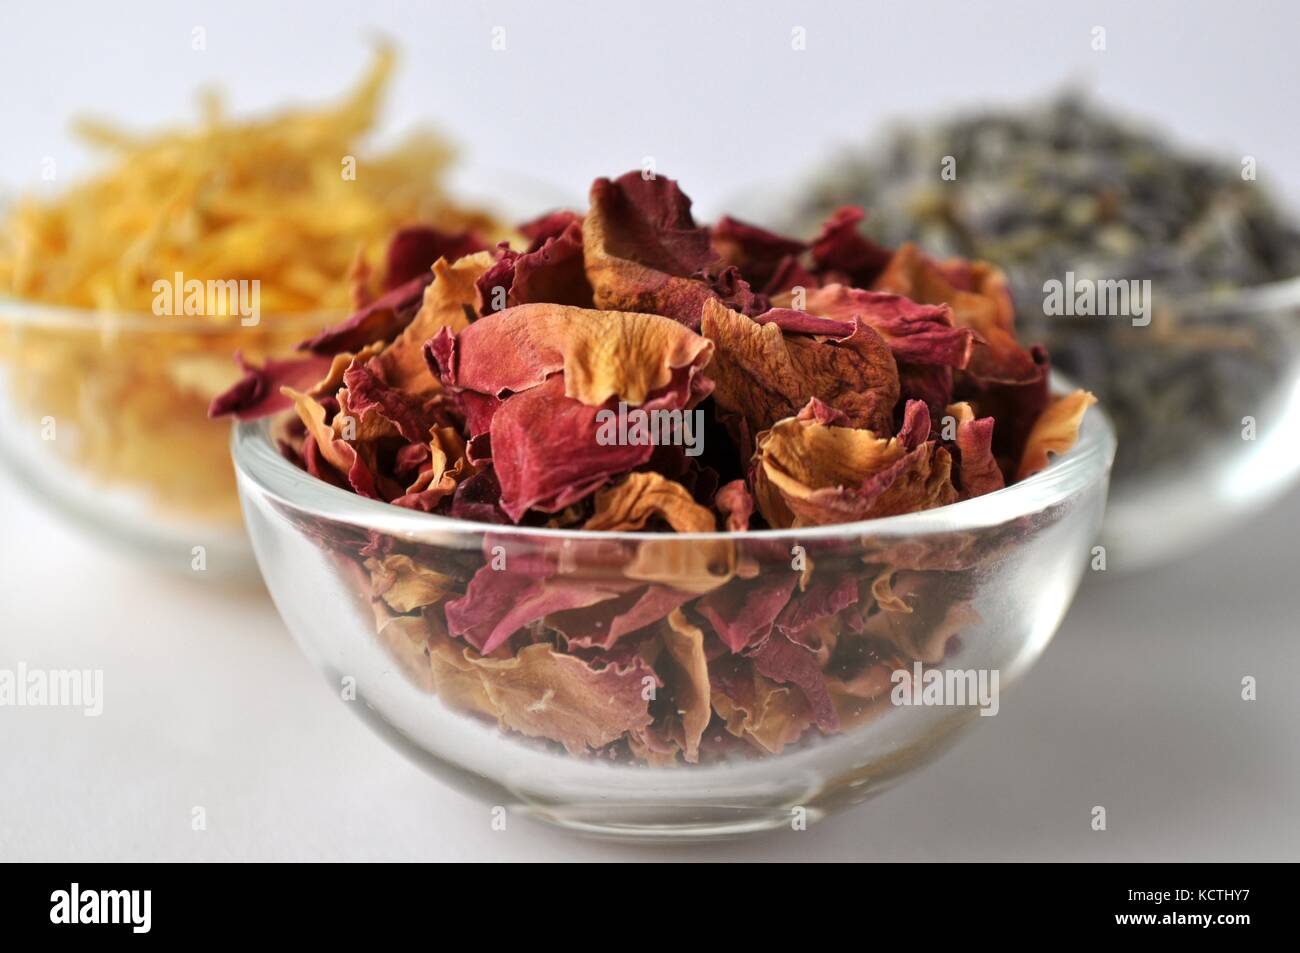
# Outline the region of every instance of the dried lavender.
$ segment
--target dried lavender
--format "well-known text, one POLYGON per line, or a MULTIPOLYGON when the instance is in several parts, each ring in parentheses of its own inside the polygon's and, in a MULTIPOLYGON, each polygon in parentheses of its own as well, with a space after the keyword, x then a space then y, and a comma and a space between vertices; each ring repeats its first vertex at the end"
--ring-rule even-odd
POLYGON ((1235 434, 1244 415, 1258 414, 1285 371, 1287 328, 1279 322, 1278 308, 1246 316, 1231 292, 1300 275, 1300 232, 1253 177, 1253 161, 1220 162, 1185 153, 1160 135, 1138 129, 1070 93, 1031 110, 964 115, 937 125, 897 129, 872 152, 843 157, 821 176, 791 226, 818 221, 833 207, 852 203, 870 209, 867 232, 887 245, 914 239, 933 255, 987 259, 1005 268, 1028 337, 1045 341, 1059 367, 1096 391, 1114 418, 1121 441, 1116 467, 1117 482, 1179 461, 1210 437, 1235 434), (1142 327, 1122 316, 1045 315, 1045 281, 1151 281, 1154 319, 1142 327), (1204 307, 1204 299, 1222 296, 1223 307, 1204 307))

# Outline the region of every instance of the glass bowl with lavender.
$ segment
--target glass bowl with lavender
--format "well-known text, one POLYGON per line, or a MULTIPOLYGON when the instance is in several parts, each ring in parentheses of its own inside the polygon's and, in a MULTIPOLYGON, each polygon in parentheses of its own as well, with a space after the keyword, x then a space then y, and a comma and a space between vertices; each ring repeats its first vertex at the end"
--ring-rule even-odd
POLYGON ((1055 365, 1098 395, 1114 423, 1119 444, 1103 538, 1113 570, 1141 569, 1193 552, 1284 493, 1300 472, 1293 434, 1300 417, 1300 230, 1268 187, 1255 156, 1209 158, 1176 145, 1169 136, 1068 92, 1038 106, 966 113, 941 122, 898 127, 869 149, 846 154, 814 174, 806 187, 772 219, 796 227, 848 202, 872 209, 863 233, 887 244, 913 239, 932 255, 984 258, 1003 268, 1026 336, 1046 344, 1055 365))
POLYGON ((932 758, 966 726, 1000 710, 1000 692, 1023 674, 1050 641, 1094 552, 1114 449, 1113 432, 1090 394, 1050 381, 1044 351, 1019 344, 1001 274, 979 263, 934 263, 911 247, 889 254, 859 237, 851 215, 837 215, 808 243, 731 219, 700 227, 673 180, 636 174, 595 181, 585 215, 561 210, 519 227, 524 244, 431 262, 426 284, 403 301, 375 301, 309 343, 307 359, 329 359, 313 385, 276 388, 277 369, 249 369, 258 385, 234 389, 216 410, 240 416, 231 447, 247 526, 267 585, 291 632, 347 703, 382 735, 439 778, 496 806, 592 835, 701 839, 803 824, 871 796, 932 758), (927 302, 888 288, 925 284, 927 302))

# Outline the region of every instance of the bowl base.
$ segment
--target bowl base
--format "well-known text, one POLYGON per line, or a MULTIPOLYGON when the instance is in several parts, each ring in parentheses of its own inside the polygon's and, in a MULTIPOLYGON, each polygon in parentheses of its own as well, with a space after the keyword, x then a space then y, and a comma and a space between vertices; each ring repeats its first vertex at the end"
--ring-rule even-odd
POLYGON ((610 804, 593 803, 550 807, 519 805, 515 811, 524 817, 598 840, 618 842, 677 842, 736 839, 767 831, 800 829, 821 819, 826 814, 815 808, 764 807, 734 805, 610 804))

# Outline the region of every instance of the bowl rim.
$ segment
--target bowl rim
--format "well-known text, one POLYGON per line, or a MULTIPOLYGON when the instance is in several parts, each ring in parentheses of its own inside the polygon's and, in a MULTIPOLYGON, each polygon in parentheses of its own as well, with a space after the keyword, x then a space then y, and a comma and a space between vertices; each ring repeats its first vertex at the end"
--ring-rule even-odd
MULTIPOLYGON (((676 540, 690 542, 830 539, 861 535, 903 537, 985 528, 1005 523, 1067 500, 1108 477, 1117 443, 1111 422, 1098 404, 1086 412, 1075 447, 1053 458, 1045 468, 1027 479, 997 491, 929 510, 869 520, 786 529, 677 533, 567 529, 483 523, 409 509, 361 496, 314 477, 285 458, 270 436, 274 418, 234 422, 231 437, 231 454, 242 497, 248 485, 294 510, 324 519, 409 538, 420 538, 432 533, 629 542, 676 540)), ((1055 372, 1052 393, 1058 397, 1074 388, 1055 372)))
POLYGON ((346 318, 347 311, 319 309, 296 312, 277 312, 261 315, 256 325, 243 325, 237 316, 179 316, 157 315, 151 312, 125 309, 111 309, 55 304, 19 298, 0 294, 0 325, 19 326, 87 332, 116 333, 120 332, 154 334, 165 333, 181 333, 197 335, 227 335, 233 332, 251 334, 280 333, 291 328, 307 337, 346 318))

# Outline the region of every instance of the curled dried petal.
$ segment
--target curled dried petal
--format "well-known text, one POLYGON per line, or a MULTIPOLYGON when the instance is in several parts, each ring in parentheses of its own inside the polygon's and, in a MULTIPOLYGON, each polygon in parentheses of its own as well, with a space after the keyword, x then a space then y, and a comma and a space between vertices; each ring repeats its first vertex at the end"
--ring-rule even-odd
POLYGON ((486 249, 483 242, 471 229, 449 234, 427 226, 412 226, 398 231, 391 239, 387 248, 383 290, 387 291, 405 284, 415 278, 425 276, 433 264, 440 259, 453 261, 486 249))
POLYGON ((772 526, 781 528, 854 521, 917 511, 953 502, 958 498, 950 479, 951 461, 946 450, 928 441, 911 450, 897 438, 880 438, 868 430, 826 425, 790 417, 759 437, 755 474, 756 497, 760 511, 772 526))
POLYGON ((1078 390, 1056 400, 1045 410, 1035 423, 1027 439, 1016 475, 1017 481, 1024 480, 1046 467, 1049 461, 1049 454, 1060 454, 1070 449, 1076 443, 1083 416, 1088 408, 1097 402, 1096 397, 1087 391, 1078 390))
POLYGON ((747 529, 754 510, 754 501, 744 480, 737 479, 728 483, 719 489, 715 497, 715 504, 725 517, 727 531, 740 532, 747 529))
POLYGON ((712 693, 713 708, 724 721, 728 732, 747 741, 772 754, 778 754, 788 745, 797 741, 812 723, 812 713, 802 693, 777 683, 758 673, 746 662, 730 670, 726 666, 716 667, 711 663, 710 671, 715 687, 712 693))
POLYGON ((948 406, 947 413, 954 418, 956 425, 955 441, 958 448, 958 474, 962 495, 967 498, 983 495, 1003 488, 1006 482, 993 454, 994 418, 986 417, 977 419, 970 404, 964 401, 948 406))
POLYGON ((680 713, 684 738, 684 755, 687 762, 698 762, 700 741, 711 718, 711 694, 707 660, 704 647, 704 634, 701 629, 689 623, 681 609, 675 609, 669 615, 663 633, 664 645, 675 664, 676 673, 670 682, 680 713))
POLYGON ((865 623, 865 634, 889 643, 906 658, 930 663, 943 661, 951 640, 962 631, 981 622, 981 618, 969 601, 960 594, 968 584, 933 573, 904 571, 893 574, 889 589, 890 597, 880 603, 882 611, 871 616, 865 623))
POLYGON ((981 341, 971 354, 969 372, 982 379, 1010 383, 1023 383, 1039 379, 1041 371, 1031 354, 1019 344, 1014 331, 1014 311, 1004 275, 997 268, 982 262, 937 264, 926 257, 916 246, 909 243, 900 247, 872 287, 876 290, 896 293, 922 304, 946 304, 951 307, 955 325, 973 330, 981 341))
POLYGON ((901 295, 850 288, 837 283, 811 291, 807 297, 806 308, 810 313, 848 322, 857 317, 874 329, 889 345, 897 362, 964 368, 970 363, 975 335, 969 327, 954 327, 951 308, 945 304, 918 304, 901 295))
POLYGON ((861 235, 858 228, 865 215, 862 209, 852 206, 844 206, 836 210, 824 224, 819 235, 812 243, 812 255, 818 271, 844 277, 856 285, 869 285, 890 260, 889 250, 875 244, 861 235))
POLYGON ((767 286, 786 262, 806 249, 806 243, 776 234, 753 224, 725 215, 712 227, 712 245, 727 263, 738 268, 752 285, 761 288, 767 286))
POLYGON ((700 332, 717 346, 706 372, 715 383, 714 399, 721 409, 743 417, 751 433, 758 434, 783 418, 795 416, 810 398, 817 398, 845 414, 851 425, 889 430, 892 426, 892 412, 900 394, 896 365, 886 343, 872 330, 858 320, 846 334, 834 337, 783 332, 779 320, 761 323, 711 301, 704 308, 700 332))
POLYGON ((299 416, 323 457, 333 467, 347 478, 354 491, 363 496, 382 499, 373 474, 363 459, 348 441, 340 438, 331 424, 326 421, 327 413, 326 408, 314 398, 286 386, 282 391, 293 403, 299 416))
POLYGON ((418 393, 424 393, 438 389, 438 380, 430 373, 423 356, 423 344, 445 327, 456 333, 468 327, 476 298, 475 282, 492 264, 490 253, 484 251, 450 262, 445 258, 438 259, 432 266, 433 282, 425 288, 421 305, 411 322, 375 361, 375 371, 389 386, 418 393))
POLYGON ((306 389, 330 370, 330 359, 316 356, 284 360, 269 360, 261 367, 248 363, 239 352, 234 358, 243 370, 243 378, 212 400, 207 413, 211 418, 233 415, 242 420, 256 419, 287 409, 293 402, 281 392, 283 387, 306 389))
POLYGON ((809 705, 816 723, 826 732, 838 729, 838 720, 819 665, 813 652, 794 642, 779 630, 771 634, 752 654, 756 671, 778 683, 791 683, 800 689, 809 705))
POLYGON ((683 486, 654 472, 638 472, 630 474, 618 484, 596 493, 594 513, 582 527, 588 530, 630 531, 643 529, 652 518, 661 518, 677 532, 713 532, 716 528, 713 513, 698 504, 683 486))
POLYGON ((583 224, 585 266, 597 309, 651 312, 697 327, 704 302, 717 297, 706 281, 691 277, 714 266, 717 261, 708 230, 696 225, 690 211, 690 201, 671 179, 661 176, 646 178, 633 171, 613 181, 601 178, 593 183, 590 195, 590 210, 583 224))
POLYGON ((560 653, 547 643, 527 645, 509 659, 483 656, 464 648, 458 658, 452 644, 443 644, 435 651, 437 680, 451 688, 463 703, 495 716, 503 728, 561 743, 572 755, 603 747, 630 733, 645 729, 651 722, 645 687, 659 683, 653 671, 638 659, 624 666, 611 665, 598 667, 574 656, 560 653))
POLYGON ((452 578, 413 561, 410 556, 402 554, 392 554, 381 559, 370 558, 366 562, 366 567, 370 570, 374 594, 380 597, 394 610, 400 613, 409 613, 416 609, 438 602, 450 592, 455 582, 452 578))

